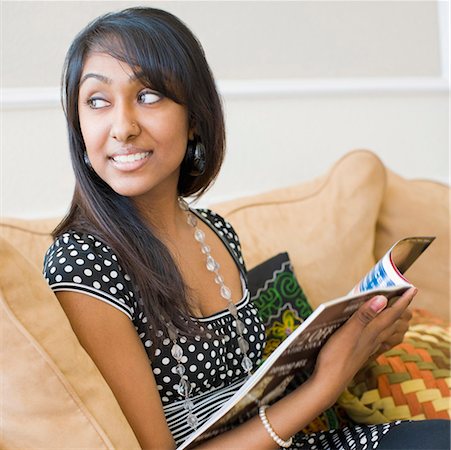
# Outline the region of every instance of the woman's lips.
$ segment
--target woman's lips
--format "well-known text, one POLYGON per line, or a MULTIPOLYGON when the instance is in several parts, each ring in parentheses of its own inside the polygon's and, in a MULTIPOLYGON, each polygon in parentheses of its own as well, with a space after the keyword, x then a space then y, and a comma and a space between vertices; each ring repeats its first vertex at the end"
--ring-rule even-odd
POLYGON ((115 168, 119 170, 128 172, 136 170, 140 168, 147 163, 148 160, 153 153, 152 151, 145 151, 141 152, 132 153, 124 154, 118 154, 113 156, 109 158, 112 164, 115 168))

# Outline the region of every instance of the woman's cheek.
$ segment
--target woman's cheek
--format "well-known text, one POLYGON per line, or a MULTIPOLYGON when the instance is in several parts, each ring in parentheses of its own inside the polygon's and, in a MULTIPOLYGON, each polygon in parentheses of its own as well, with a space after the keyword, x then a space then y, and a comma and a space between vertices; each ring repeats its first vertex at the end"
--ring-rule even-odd
POLYGON ((96 160, 100 160, 104 159, 107 154, 107 150, 106 146, 107 142, 105 136, 108 136, 104 130, 101 130, 87 126, 82 126, 82 134, 86 150, 88 154, 89 159, 93 162, 96 160))

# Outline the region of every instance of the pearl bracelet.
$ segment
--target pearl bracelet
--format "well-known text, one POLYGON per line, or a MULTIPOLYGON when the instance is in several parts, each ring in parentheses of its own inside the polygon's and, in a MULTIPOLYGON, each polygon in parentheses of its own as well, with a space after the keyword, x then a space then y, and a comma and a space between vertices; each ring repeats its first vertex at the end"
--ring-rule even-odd
POLYGON ((292 444, 292 437, 289 438, 289 440, 285 441, 277 435, 271 426, 266 416, 265 411, 268 407, 268 405, 264 405, 259 407, 259 416, 261 420, 264 427, 273 440, 281 447, 284 448, 289 448, 292 444))

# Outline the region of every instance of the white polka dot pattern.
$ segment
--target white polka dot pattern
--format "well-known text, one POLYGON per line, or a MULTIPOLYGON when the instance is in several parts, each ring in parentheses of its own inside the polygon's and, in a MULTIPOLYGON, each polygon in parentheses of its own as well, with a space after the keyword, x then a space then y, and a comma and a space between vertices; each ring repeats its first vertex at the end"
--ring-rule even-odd
MULTIPOLYGON (((111 248, 92 235, 73 232, 68 232, 57 238, 47 252, 44 263, 44 275, 52 289, 56 291, 68 290, 81 292, 101 300, 120 310, 132 320, 136 330, 152 363, 152 368, 168 422, 176 441, 192 431, 181 418, 185 415, 177 389, 180 378, 175 371, 175 361, 171 354, 172 341, 160 330, 156 330, 157 337, 161 339, 157 348, 152 341, 148 321, 134 291, 130 276, 124 272, 111 248)), ((207 318, 195 319, 207 334, 189 339, 181 335, 178 343, 183 349, 182 363, 185 367, 185 373, 193 388, 192 396, 195 407, 203 409, 197 415, 201 418, 201 422, 217 409, 237 390, 244 380, 246 375, 241 366, 242 357, 237 341, 233 317, 224 304, 224 310, 207 318)), ((238 316, 246 326, 244 333, 250 346, 248 354, 255 368, 259 365, 265 344, 264 328, 251 301, 247 285, 247 274, 238 237, 230 224, 217 214, 208 209, 193 209, 192 211, 220 237, 238 267, 242 284, 243 297, 237 304, 238 316)))
MULTIPOLYGON (((103 301, 123 312, 132 321, 149 357, 153 359, 152 368, 163 405, 167 421, 178 446, 192 431, 185 420, 186 412, 183 407, 184 403, 177 393, 177 381, 181 378, 176 375, 174 361, 170 352, 171 342, 160 329, 156 331, 156 336, 162 340, 157 348, 150 338, 148 320, 134 292, 130 276, 123 271, 116 256, 109 247, 90 234, 68 232, 57 238, 47 252, 44 261, 44 276, 54 291, 68 290, 81 292, 103 301)), ((194 389, 192 394, 193 410, 198 417, 200 425, 204 422, 228 399, 241 387, 246 378, 240 363, 240 351, 237 344, 232 315, 226 310, 217 314, 203 319, 196 319, 203 328, 210 333, 210 337, 198 336, 192 339, 181 336, 179 342, 183 349, 186 374, 194 389)), ((250 346, 248 354, 256 367, 260 362, 265 343, 264 327, 259 320, 247 289, 247 275, 238 237, 230 224, 217 214, 208 209, 191 210, 201 219, 221 238, 239 268, 244 296, 237 305, 239 318, 246 324, 245 334, 250 346)), ((308 449, 312 450, 341 449, 363 450, 376 448, 380 440, 391 428, 400 422, 369 426, 359 426, 306 435, 299 433, 294 437, 291 449, 308 449)))
POLYGON ((109 247, 105 245, 92 235, 73 232, 67 232, 55 240, 45 255, 43 274, 53 291, 77 291, 102 300, 126 314, 129 319, 133 320, 137 304, 133 299, 133 288, 130 281, 126 281, 128 277, 117 262, 117 258, 109 247))
POLYGON ((299 433, 294 436, 293 445, 289 448, 294 449, 317 450, 330 450, 334 449, 347 450, 373 450, 377 448, 380 441, 392 428, 400 424, 401 421, 376 425, 360 425, 327 431, 314 433, 307 435, 299 433))

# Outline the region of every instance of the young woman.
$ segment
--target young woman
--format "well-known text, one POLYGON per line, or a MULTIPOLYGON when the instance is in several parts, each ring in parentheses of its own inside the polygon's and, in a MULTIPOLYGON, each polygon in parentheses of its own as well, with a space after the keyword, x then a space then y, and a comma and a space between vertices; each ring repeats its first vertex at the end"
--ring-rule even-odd
MULTIPOLYGON (((182 198, 190 196, 198 198, 213 183, 223 161, 225 137, 221 103, 201 46, 184 24, 167 12, 149 8, 132 8, 97 18, 77 35, 68 52, 63 75, 63 104, 67 120, 71 155, 77 183, 69 213, 54 232, 55 241, 46 254, 43 272, 65 311, 78 338, 109 384, 143 449, 171 449, 180 443, 242 385, 247 375, 259 364, 266 337, 246 288, 246 271, 238 238, 231 224, 209 209, 192 209, 182 198)), ((331 338, 320 353, 313 376, 293 392, 261 412, 263 419, 257 416, 202 444, 206 448, 274 449, 281 445, 301 448, 373 448, 401 425, 390 424, 305 436, 298 432, 322 411, 332 405, 362 364, 374 353, 402 341, 411 314, 406 310, 416 291, 412 288, 391 308, 384 297, 372 298, 331 338)))

